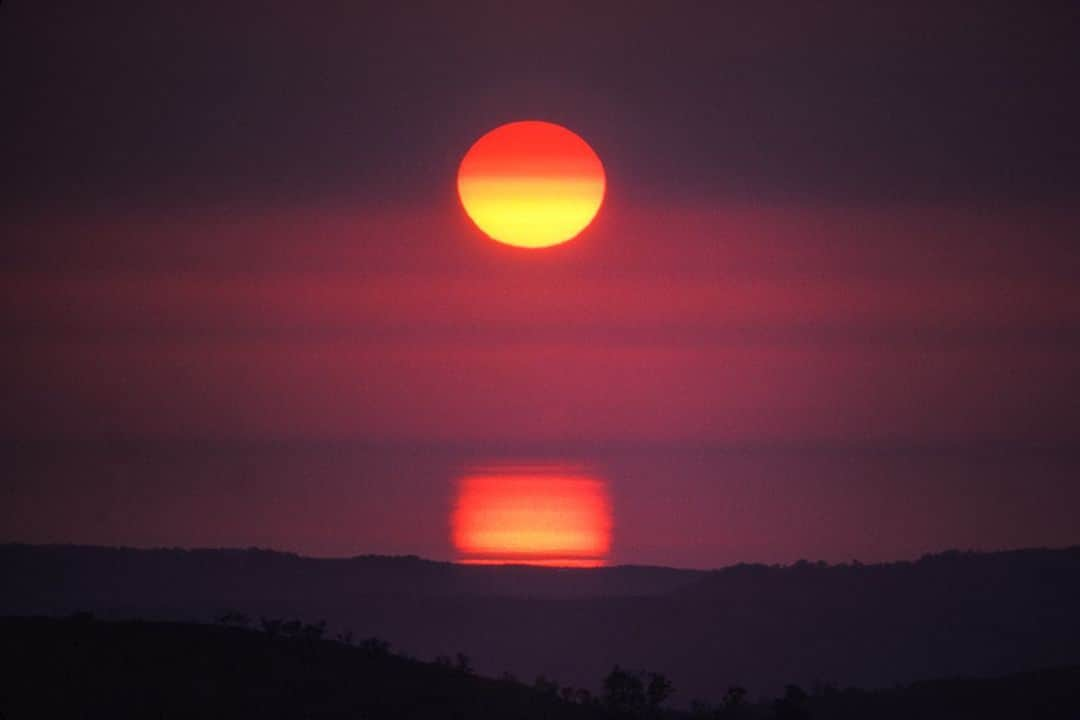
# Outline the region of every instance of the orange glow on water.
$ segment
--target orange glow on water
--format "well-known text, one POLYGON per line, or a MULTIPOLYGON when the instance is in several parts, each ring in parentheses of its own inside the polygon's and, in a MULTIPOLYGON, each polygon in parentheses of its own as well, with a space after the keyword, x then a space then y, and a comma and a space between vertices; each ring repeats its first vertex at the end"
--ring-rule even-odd
POLYGON ((467 152, 460 165, 457 180, 459 197, 467 213, 480 229, 497 241, 520 247, 537 248, 560 244, 576 236, 590 224, 602 204, 606 185, 605 173, 598 156, 582 138, 562 126, 540 121, 522 121, 500 126, 481 137, 467 152))
POLYGON ((476 564, 505 564, 509 563, 569 567, 593 567, 605 564, 610 545, 612 524, 610 503, 604 481, 564 466, 483 468, 466 474, 460 481, 451 523, 454 544, 461 562, 476 564))

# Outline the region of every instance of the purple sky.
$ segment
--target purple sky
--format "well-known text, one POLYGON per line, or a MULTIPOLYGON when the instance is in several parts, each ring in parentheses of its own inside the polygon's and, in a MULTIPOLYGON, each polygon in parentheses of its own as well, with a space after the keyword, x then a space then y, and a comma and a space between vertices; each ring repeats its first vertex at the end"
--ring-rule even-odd
POLYGON ((288 3, 51 5, 11 2, 0 7, 0 76, 12 101, 0 121, 0 232, 7 238, 0 296, 2 435, 10 462, 0 486, 0 540, 157 545, 260 545, 317 554, 404 552, 451 558, 446 522, 453 484, 468 464, 543 458, 587 464, 610 483, 615 512, 614 561, 703 566, 743 560, 890 559, 946 548, 1080 543, 1069 509, 1079 502, 1080 251, 1080 109, 1075 92, 1077 10, 994 4, 874 8, 831 2, 800 15, 766 4, 747 9, 624 3, 584 11, 573 3, 304 8, 288 3), (469 143, 496 124, 522 118, 552 119, 584 135, 608 169, 608 199, 594 225, 572 244, 536 254, 485 241, 457 207, 453 174, 469 143))

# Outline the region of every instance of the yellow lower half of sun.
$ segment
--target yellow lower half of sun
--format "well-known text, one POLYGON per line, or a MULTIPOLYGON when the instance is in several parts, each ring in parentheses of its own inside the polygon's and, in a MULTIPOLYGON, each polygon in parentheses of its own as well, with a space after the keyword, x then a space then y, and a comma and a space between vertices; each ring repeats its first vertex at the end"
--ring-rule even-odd
POLYGON ((530 248, 548 247, 570 240, 586 228, 596 215, 603 200, 605 185, 602 178, 593 179, 461 177, 458 184, 459 194, 468 215, 482 231, 497 241, 516 246, 530 248))

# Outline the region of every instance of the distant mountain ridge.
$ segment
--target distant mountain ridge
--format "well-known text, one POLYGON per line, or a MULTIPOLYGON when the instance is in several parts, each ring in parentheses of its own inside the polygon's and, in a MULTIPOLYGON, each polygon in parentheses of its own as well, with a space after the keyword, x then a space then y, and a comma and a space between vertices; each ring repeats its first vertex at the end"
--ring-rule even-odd
POLYGON ((494 676, 506 669, 526 679, 541 673, 565 683, 590 687, 615 664, 657 670, 671 677, 683 698, 717 699, 729 684, 740 683, 756 691, 773 692, 786 681, 876 687, 958 675, 988 676, 1080 663, 1080 547, 983 553, 945 552, 914 561, 872 565, 799 563, 789 566, 739 565, 713 571, 631 567, 588 569, 453 565, 411 557, 323 560, 261 550, 137 550, 57 546, 0 545, 0 614, 63 614, 86 609, 105 617, 206 620, 233 609, 257 617, 325 618, 333 629, 349 627, 359 636, 378 635, 403 651, 424 658, 461 651, 473 658, 478 670, 494 676))
POLYGON ((98 593, 101 576, 119 572, 116 583, 133 572, 146 579, 168 570, 159 580, 167 585, 181 578, 214 583, 215 593, 236 587, 235 580, 242 579, 241 591, 263 590, 287 594, 301 586, 306 594, 318 589, 333 593, 539 597, 635 596, 664 594, 706 577, 708 571, 630 565, 593 568, 555 568, 520 565, 468 565, 428 560, 413 555, 399 556, 361 555, 348 558, 313 558, 285 552, 255 548, 241 549, 137 549, 96 546, 1 544, 0 549, 0 571, 15 577, 37 578, 39 585, 25 584, 26 590, 44 594, 27 598, 38 611, 63 587, 98 593))

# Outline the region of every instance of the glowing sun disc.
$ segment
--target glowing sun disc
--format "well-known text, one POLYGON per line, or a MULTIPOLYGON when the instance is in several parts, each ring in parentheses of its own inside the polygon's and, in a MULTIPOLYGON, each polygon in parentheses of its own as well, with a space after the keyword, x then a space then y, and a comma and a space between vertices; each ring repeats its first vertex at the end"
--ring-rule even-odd
POLYGON ((502 125, 486 133, 473 144, 461 161, 457 179, 458 194, 466 213, 482 231, 496 241, 523 248, 540 248, 561 244, 577 236, 591 223, 599 210, 605 194, 606 180, 603 165, 595 152, 581 137, 561 125, 539 121, 522 121, 502 125))
POLYGON ((592 567, 604 565, 610 548, 612 524, 610 502, 604 480, 576 469, 557 466, 476 468, 460 478, 457 497, 451 520, 453 542, 461 562, 472 564, 525 564, 570 567, 592 567))

